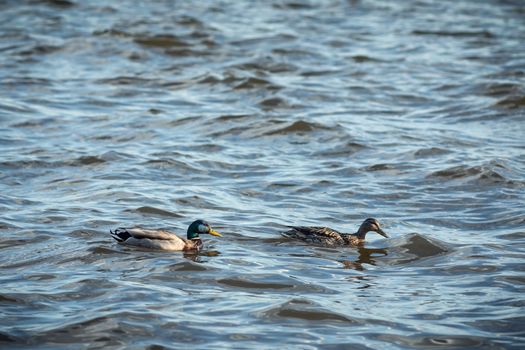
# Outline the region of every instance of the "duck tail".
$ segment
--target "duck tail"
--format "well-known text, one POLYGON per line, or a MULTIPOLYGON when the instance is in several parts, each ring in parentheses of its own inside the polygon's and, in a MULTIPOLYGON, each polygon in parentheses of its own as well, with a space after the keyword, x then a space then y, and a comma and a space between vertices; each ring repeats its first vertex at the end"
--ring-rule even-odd
POLYGON ((295 238, 292 234, 291 236, 288 232, 281 232, 281 235, 282 237, 290 239, 295 238))
POLYGON ((290 229, 288 231, 284 231, 280 232, 283 237, 290 238, 297 238, 297 232, 295 228, 296 227, 290 226, 286 226, 290 229))
POLYGON ((125 241, 129 238, 131 237, 131 236, 127 230, 123 228, 118 228, 114 231, 110 230, 110 234, 116 241, 120 243, 125 241))

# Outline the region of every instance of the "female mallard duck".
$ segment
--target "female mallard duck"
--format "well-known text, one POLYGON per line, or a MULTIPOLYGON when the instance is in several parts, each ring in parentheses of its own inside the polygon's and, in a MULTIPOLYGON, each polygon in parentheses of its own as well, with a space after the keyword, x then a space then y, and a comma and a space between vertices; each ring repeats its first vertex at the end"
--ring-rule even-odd
POLYGON ((310 243, 328 246, 346 246, 344 245, 357 246, 364 243, 367 232, 373 231, 387 238, 389 237, 381 228, 379 222, 373 218, 367 218, 361 225, 356 234, 348 234, 342 233, 327 227, 316 227, 294 226, 290 226, 290 230, 282 233, 285 237, 299 239, 310 243))
POLYGON ((149 248, 162 250, 181 251, 200 250, 203 244, 199 234, 209 234, 221 237, 221 234, 211 228, 207 222, 202 220, 196 220, 187 228, 187 239, 183 239, 172 233, 162 230, 156 230, 137 228, 118 228, 114 231, 110 231, 111 236, 120 243, 149 248))

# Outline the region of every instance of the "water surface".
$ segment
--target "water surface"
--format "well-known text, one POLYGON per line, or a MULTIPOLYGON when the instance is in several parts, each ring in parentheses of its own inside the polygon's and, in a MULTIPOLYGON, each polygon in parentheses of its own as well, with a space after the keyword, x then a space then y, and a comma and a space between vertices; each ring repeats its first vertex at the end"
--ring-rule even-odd
POLYGON ((26 0, 0 3, 0 311, 0 348, 13 349, 139 349, 217 348, 263 349, 275 346, 305 349, 518 349, 524 347, 525 164, 525 50, 525 9, 521 1, 262 1, 178 2, 26 0), (108 234, 111 227, 139 225, 182 232, 196 218, 206 218, 224 237, 206 237, 206 249, 198 255, 140 250, 117 245, 108 234), (366 217, 378 218, 391 238, 370 234, 364 248, 323 248, 294 242, 279 236, 285 225, 324 225, 352 233, 366 217))

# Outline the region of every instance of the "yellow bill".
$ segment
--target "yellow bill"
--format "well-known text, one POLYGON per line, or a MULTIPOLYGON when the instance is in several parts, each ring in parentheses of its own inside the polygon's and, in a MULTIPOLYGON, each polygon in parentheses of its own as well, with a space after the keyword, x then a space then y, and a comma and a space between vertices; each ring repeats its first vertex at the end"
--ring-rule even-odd
POLYGON ((216 231, 212 229, 210 229, 209 234, 213 235, 214 236, 222 237, 222 235, 216 231))

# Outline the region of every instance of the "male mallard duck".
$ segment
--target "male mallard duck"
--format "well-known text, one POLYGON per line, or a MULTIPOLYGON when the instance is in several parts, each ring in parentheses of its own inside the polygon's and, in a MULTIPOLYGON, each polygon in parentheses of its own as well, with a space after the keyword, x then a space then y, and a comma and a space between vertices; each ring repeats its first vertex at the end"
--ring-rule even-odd
POLYGON ((196 220, 187 228, 187 239, 183 239, 172 233, 162 230, 156 230, 137 228, 118 228, 114 231, 110 231, 111 236, 120 243, 143 247, 163 250, 178 251, 200 250, 203 244, 199 234, 209 234, 221 237, 221 234, 211 228, 207 222, 202 220, 196 220))
POLYGON ((327 246, 342 246, 346 245, 357 246, 364 243, 367 232, 373 231, 387 238, 389 237, 381 228, 379 222, 373 218, 367 218, 361 225, 356 234, 348 234, 342 233, 327 227, 316 227, 294 226, 289 226, 290 230, 282 233, 285 237, 299 239, 310 243, 319 244, 327 246))

